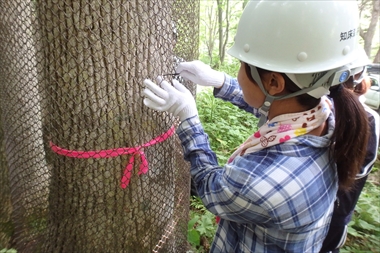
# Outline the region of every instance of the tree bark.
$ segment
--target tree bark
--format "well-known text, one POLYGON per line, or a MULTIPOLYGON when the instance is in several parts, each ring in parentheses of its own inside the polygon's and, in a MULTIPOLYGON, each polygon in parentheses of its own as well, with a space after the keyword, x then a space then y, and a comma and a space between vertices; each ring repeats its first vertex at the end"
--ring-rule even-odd
POLYGON ((212 3, 213 4, 208 4, 206 8, 206 15, 207 19, 205 22, 205 26, 207 30, 206 33, 206 38, 205 38, 208 51, 208 54, 210 61, 211 66, 213 63, 213 52, 215 44, 217 27, 218 22, 217 21, 217 16, 213 14, 215 14, 214 8, 214 4, 212 3))
MULTIPOLYGON (((372 8, 371 12, 370 23, 367 29, 360 28, 360 36, 363 38, 364 42, 364 49, 369 58, 370 56, 371 58, 371 53, 373 37, 374 37, 378 23, 380 14, 380 1, 378 0, 372 0, 372 8)), ((362 4, 365 5, 365 3, 362 4)))
MULTIPOLYGON (((44 77, 48 96, 46 128, 48 134, 46 138, 60 147, 70 150, 106 150, 122 147, 135 147, 146 143, 169 129, 176 120, 169 115, 148 110, 142 103, 142 81, 147 77, 153 78, 162 73, 173 73, 173 62, 171 8, 173 1, 152 0, 148 1, 135 0, 131 1, 105 0, 94 1, 76 0, 57 1, 45 0, 38 3, 38 14, 43 32, 45 66, 44 77)), ((149 165, 149 172, 145 175, 137 175, 140 163, 139 154, 135 156, 131 181, 125 190, 120 187, 120 181, 125 167, 132 155, 127 155, 111 158, 93 158, 85 159, 66 157, 50 152, 48 156, 52 171, 47 239, 43 248, 45 252, 152 252, 168 226, 175 218, 175 172, 179 164, 183 164, 176 153, 180 148, 175 138, 171 137, 163 142, 144 149, 149 165)), ((161 252, 171 252, 174 248, 166 248, 161 252)), ((168 242, 169 247, 175 247, 174 243, 168 242)))
POLYGON ((222 48, 221 51, 222 55, 221 60, 221 64, 225 63, 224 62, 226 49, 226 46, 228 42, 229 37, 230 21, 230 16, 229 18, 230 12, 230 4, 229 0, 226 0, 226 7, 225 12, 226 18, 226 22, 224 36, 224 40, 222 44, 222 48))
MULTIPOLYGON (((6 170, 8 168, 9 183, 12 206, 12 221, 14 228, 13 246, 19 249, 19 252, 32 252, 36 242, 41 232, 41 226, 44 222, 44 216, 47 206, 49 174, 45 158, 45 153, 43 143, 40 98, 37 83, 37 67, 34 36, 35 32, 32 26, 34 16, 32 3, 25 1, 14 2, 13 0, 3 0, 0 5, 0 64, 1 91, 0 96, 1 120, 5 145, 4 150, 7 162, 6 170)), ((7 206, 7 202, 1 203, 7 206)))
POLYGON ((222 2, 221 0, 217 0, 218 18, 218 26, 219 44, 218 48, 219 56, 219 62, 223 64, 224 56, 223 46, 224 38, 223 19, 223 9, 222 2))
POLYGON ((373 63, 380 63, 380 48, 379 48, 374 58, 373 63))
MULTIPOLYGON (((3 132, 2 121, 0 120, 0 186, 1 184, 0 191, 0 201, 1 205, 0 212, 0 249, 6 248, 10 248, 10 244, 13 233, 13 224, 11 219, 12 207, 11 202, 10 187, 8 171, 8 167, 6 163, 4 148, 4 136, 3 132)), ((0 119, 2 118, 1 111, 0 107, 0 119)), ((1 83, 0 84, 0 91, 2 90, 1 83)))

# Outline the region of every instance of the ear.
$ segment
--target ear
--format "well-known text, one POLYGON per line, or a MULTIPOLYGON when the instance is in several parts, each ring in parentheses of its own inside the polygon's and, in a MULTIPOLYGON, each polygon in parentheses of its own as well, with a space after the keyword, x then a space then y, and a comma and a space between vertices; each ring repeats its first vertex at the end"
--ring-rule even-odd
POLYGON ((285 90, 285 80, 281 74, 277 72, 270 72, 268 76, 267 83, 266 81, 267 87, 266 88, 268 93, 273 96, 277 95, 281 95, 285 90))

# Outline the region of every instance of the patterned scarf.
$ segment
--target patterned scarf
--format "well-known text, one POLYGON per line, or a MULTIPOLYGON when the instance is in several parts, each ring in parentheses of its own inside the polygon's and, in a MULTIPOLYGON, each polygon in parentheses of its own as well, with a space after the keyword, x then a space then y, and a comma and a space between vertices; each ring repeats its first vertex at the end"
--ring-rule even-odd
POLYGON ((311 110, 298 113, 285 114, 275 117, 262 126, 262 127, 245 141, 232 155, 229 159, 229 164, 237 156, 255 152, 265 148, 285 142, 292 138, 307 134, 308 133, 322 125, 328 118, 331 112, 331 103, 326 97, 322 97, 320 104, 311 110))

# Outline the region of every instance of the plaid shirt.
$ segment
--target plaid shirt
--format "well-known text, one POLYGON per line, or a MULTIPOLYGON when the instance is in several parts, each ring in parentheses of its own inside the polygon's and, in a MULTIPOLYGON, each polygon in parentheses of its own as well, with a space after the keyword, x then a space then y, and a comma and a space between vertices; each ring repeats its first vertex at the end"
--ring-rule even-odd
MULTIPOLYGON (((184 151, 184 156, 191 164, 191 174, 196 185, 198 193, 208 210, 221 218, 210 252, 239 252, 243 253, 254 252, 319 252, 324 238, 327 233, 338 185, 335 165, 330 163, 328 147, 335 123, 331 115, 328 120, 328 134, 322 137, 307 135, 294 138, 284 143, 267 148, 254 153, 236 157, 233 162, 224 166, 219 166, 215 153, 211 150, 207 136, 197 115, 182 122, 176 132, 180 138, 184 151)), ((221 90, 215 90, 214 94, 218 97, 230 101, 241 108, 256 114, 257 110, 250 107, 244 102, 240 88, 235 80, 227 76, 226 81, 221 90)))

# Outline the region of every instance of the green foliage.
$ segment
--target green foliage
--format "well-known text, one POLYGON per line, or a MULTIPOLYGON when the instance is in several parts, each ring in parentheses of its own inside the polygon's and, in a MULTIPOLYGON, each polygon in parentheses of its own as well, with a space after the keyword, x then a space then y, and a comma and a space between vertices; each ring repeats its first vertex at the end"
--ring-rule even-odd
POLYGON ((235 58, 232 58, 226 57, 226 61, 229 60, 229 63, 227 64, 223 64, 219 66, 219 71, 226 73, 231 76, 233 77, 237 77, 240 66, 240 62, 235 58))
POLYGON ((206 89, 197 94, 197 106, 202 124, 206 132, 209 136, 211 148, 217 155, 220 164, 225 164, 230 155, 238 148, 238 146, 257 130, 257 118, 251 114, 244 111, 235 106, 230 103, 214 98, 213 94, 211 90, 206 89))
POLYGON ((376 172, 380 171, 380 147, 378 150, 377 160, 376 160, 374 165, 372 169, 372 172, 376 172))
POLYGON ((192 197, 190 201, 191 212, 190 213, 191 219, 188 223, 188 241, 192 247, 192 250, 199 253, 208 252, 213 238, 216 231, 215 215, 210 212, 206 209, 201 201, 199 197, 192 197))
POLYGON ((380 190, 379 186, 375 184, 368 180, 361 194, 353 216, 348 229, 348 237, 346 243, 341 252, 379 252, 380 246, 380 222, 379 218, 380 210, 380 190))
POLYGON ((194 210, 199 213, 202 214, 206 212, 207 212, 207 210, 206 208, 199 197, 191 196, 190 205, 191 209, 194 210))
MULTIPOLYGON (((218 7, 216 1, 200 1, 200 18, 199 41, 200 60, 210 65, 214 68, 228 61, 229 55, 225 54, 224 62, 220 62, 219 47, 219 31, 218 33, 219 25, 218 13, 217 9, 218 7)), ((243 10, 243 3, 247 0, 241 0, 229 1, 228 15, 226 17, 227 1, 220 1, 223 12, 221 21, 222 23, 224 36, 223 37, 223 43, 227 35, 226 48, 227 50, 232 46, 239 19, 243 10), (227 21, 229 26, 226 30, 227 21)))
POLYGON ((0 249, 0 253, 17 253, 17 250, 13 249, 2 249, 1 251, 0 249))

